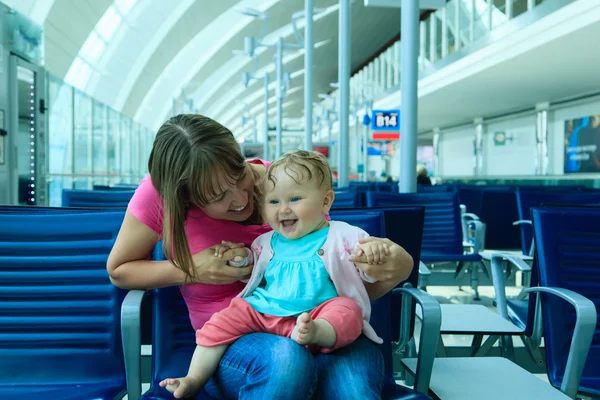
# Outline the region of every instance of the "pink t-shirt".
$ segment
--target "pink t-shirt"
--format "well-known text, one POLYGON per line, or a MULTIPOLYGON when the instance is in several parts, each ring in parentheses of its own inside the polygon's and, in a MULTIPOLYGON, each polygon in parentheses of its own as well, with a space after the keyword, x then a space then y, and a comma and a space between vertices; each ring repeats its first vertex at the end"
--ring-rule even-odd
MULTIPOLYGON (((244 244, 249 248, 254 240, 260 235, 271 230, 270 224, 244 226, 232 221, 214 219, 207 216, 201 209, 191 209, 188 214, 185 227, 190 249, 193 255, 225 240, 244 244)), ((245 286, 241 281, 232 284, 222 285, 216 285, 197 283, 179 287, 189 310, 189 315, 194 329, 200 329, 213 314, 228 306, 231 300, 242 291, 245 286)), ((148 176, 141 181, 127 208, 136 218, 156 232, 162 235, 163 221, 163 202, 148 176)), ((250 163, 261 164, 268 168, 271 162, 260 160, 251 160, 250 163)))

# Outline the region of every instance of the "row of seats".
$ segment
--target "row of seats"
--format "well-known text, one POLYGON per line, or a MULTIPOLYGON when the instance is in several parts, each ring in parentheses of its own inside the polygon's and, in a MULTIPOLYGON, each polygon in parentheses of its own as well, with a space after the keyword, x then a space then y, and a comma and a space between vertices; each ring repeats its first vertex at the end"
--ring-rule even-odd
MULTIPOLYGON (((119 309, 124 292, 111 285, 104 268, 107 256, 123 216, 123 211, 111 210, 2 207, 0 213, 3 228, 0 243, 0 284, 3 288, 1 317, 8 322, 9 335, 0 335, 0 362, 4 384, 0 390, 0 398, 117 398, 124 393, 125 365, 129 398, 138 398, 140 385, 140 313, 144 292, 130 291, 119 309), (119 333, 119 319, 123 322, 119 333)), ((554 387, 559 387, 572 398, 583 372, 580 389, 590 393, 598 390, 598 333, 594 338, 590 357, 585 358, 596 327, 596 310, 593 303, 576 293, 561 289, 575 289, 598 303, 597 291, 598 259, 590 249, 600 249, 600 239, 594 229, 600 221, 600 209, 571 207, 535 209, 533 216, 537 247, 541 289, 562 297, 574 305, 576 312, 551 300, 542 299, 549 377, 554 387), (575 335, 566 364, 564 352, 575 335), (566 239, 560 237, 563 232, 569 233, 566 239)), ((439 304, 430 296, 416 288, 403 291, 422 305, 422 326, 418 358, 405 358, 402 364, 416 375, 415 388, 422 393, 427 393, 429 388, 441 398, 489 398, 490 392, 505 396, 511 391, 521 395, 514 398, 561 398, 559 393, 506 360, 493 358, 461 359, 434 358, 440 335, 441 315, 439 304), (491 368, 506 374, 499 384, 495 383, 491 368), (476 380, 469 372, 485 375, 476 380), (514 384, 508 388, 505 379, 514 384)), ((159 379, 184 372, 193 350, 194 339, 183 301, 177 288, 152 290, 153 322, 153 368, 151 389, 144 399, 172 398, 156 385, 159 379)), ((395 240, 405 248, 418 264, 421 251, 421 233, 425 212, 422 206, 392 207, 381 210, 334 210, 331 217, 360 226, 375 236, 391 236, 394 227, 395 240)), ((393 311, 393 295, 388 294, 373 303, 372 324, 385 341, 382 349, 386 363, 386 382, 384 398, 419 398, 417 394, 409 394, 394 383, 391 359, 392 347, 392 323, 401 327, 400 348, 408 355, 414 354, 410 347, 414 306, 393 311)), ((416 286, 414 273, 405 284, 416 286)))
MULTIPOLYGON (((110 283, 105 268, 107 257, 123 217, 123 211, 92 209, 2 207, 0 211, 0 220, 4 228, 0 242, 0 285, 12 289, 3 292, 2 317, 11 319, 9 336, 0 336, 0 367, 4 381, 0 393, 1 398, 114 399, 124 395, 126 386, 129 399, 138 399, 140 394, 140 314, 144 292, 131 291, 126 295, 110 283)), ((173 397, 157 385, 166 376, 175 376, 185 373, 195 342, 186 307, 177 288, 152 290, 153 324, 153 366, 151 390, 142 397, 148 399, 167 399, 173 397)), ((391 295, 386 295, 373 303, 372 324, 385 340, 384 350, 386 369, 385 398, 419 399, 427 396, 411 393, 394 383, 393 374, 390 319, 391 295)), ((374 235, 386 236, 384 211, 363 212, 335 211, 332 217, 361 227, 374 235)), ((395 217, 405 219, 418 230, 422 223, 424 209, 417 207, 396 210, 395 217)), ((420 236, 406 235, 405 248, 418 259, 420 251, 420 236)), ((427 306, 427 302, 436 305, 435 300, 415 290, 407 292, 427 306)), ((155 254, 160 258, 160 243, 155 254)), ((407 283, 411 281, 416 285, 416 274, 407 283)), ((426 381, 418 387, 429 386, 426 381)))

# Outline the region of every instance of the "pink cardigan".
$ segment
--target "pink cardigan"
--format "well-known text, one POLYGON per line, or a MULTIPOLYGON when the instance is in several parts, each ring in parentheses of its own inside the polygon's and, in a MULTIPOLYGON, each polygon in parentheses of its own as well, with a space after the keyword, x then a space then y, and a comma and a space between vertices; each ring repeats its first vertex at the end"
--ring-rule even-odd
MULTIPOLYGON (((328 236, 319 254, 325 265, 339 296, 350 298, 356 302, 362 310, 364 323, 363 334, 368 338, 376 343, 384 342, 376 333, 369 323, 371 310, 370 301, 362 280, 370 283, 376 282, 348 260, 360 238, 365 238, 369 236, 364 230, 340 221, 330 221, 330 226, 328 236)), ((257 261, 254 266, 252 274, 247 285, 238 297, 249 297, 259 285, 262 280, 268 264, 273 255, 271 240, 273 231, 262 234, 254 241, 251 248, 257 261)))

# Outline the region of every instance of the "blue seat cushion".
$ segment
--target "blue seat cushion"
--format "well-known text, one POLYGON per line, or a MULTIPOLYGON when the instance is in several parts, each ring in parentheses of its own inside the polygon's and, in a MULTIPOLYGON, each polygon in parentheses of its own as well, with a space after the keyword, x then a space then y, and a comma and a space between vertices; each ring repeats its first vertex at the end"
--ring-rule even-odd
POLYGON ((483 260, 479 254, 469 254, 465 255, 455 254, 443 254, 423 252, 421 255, 421 259, 424 263, 435 262, 477 262, 483 260))
POLYGON ((518 327, 523 330, 525 330, 527 324, 527 320, 529 304, 529 300, 523 299, 521 300, 507 300, 507 306, 509 319, 518 327))
POLYGON ((51 385, 22 385, 14 386, 6 385, 0 390, 2 398, 8 399, 31 400, 50 399, 73 400, 93 399, 96 400, 107 400, 120 399, 125 395, 126 391, 124 390, 125 384, 124 380, 119 382, 97 382, 86 384, 79 383, 70 385, 61 384, 51 385))
MULTIPOLYGON (((600 396, 600 377, 586 376, 582 376, 580 383, 579 390, 584 393, 593 395, 600 396)), ((588 357, 597 357, 598 355, 591 352, 588 355, 588 357)))

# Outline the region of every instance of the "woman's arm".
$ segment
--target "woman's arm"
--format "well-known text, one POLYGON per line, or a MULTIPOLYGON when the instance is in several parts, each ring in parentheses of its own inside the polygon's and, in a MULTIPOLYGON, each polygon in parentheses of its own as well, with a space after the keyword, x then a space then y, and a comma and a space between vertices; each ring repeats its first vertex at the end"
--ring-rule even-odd
MULTIPOLYGON (((154 247, 160 238, 158 234, 141 222, 131 213, 127 211, 122 225, 107 262, 107 270, 113 284, 121 288, 130 289, 149 289, 180 285, 185 283, 185 274, 169 261, 153 261, 148 259, 154 247)), ((241 268, 230 267, 225 265, 227 261, 238 255, 245 255, 244 249, 231 249, 220 258, 214 256, 214 248, 210 248, 194 255, 193 260, 196 267, 196 281, 204 283, 217 284, 231 283, 248 277, 251 271, 251 267, 241 268)))
POLYGON ((367 243, 373 241, 380 241, 387 245, 389 249, 389 255, 383 264, 368 264, 365 254, 359 257, 355 255, 351 255, 349 259, 368 276, 376 280, 374 283, 363 282, 368 293, 370 299, 374 300, 384 295, 391 290, 401 282, 408 278, 413 268, 414 263, 412 257, 400 246, 386 238, 369 237, 364 239, 360 239, 359 243, 367 243))
POLYGON ((185 274, 168 261, 153 261, 149 258, 156 243, 160 240, 160 236, 150 228, 141 222, 128 210, 126 214, 120 230, 107 261, 107 270, 113 284, 121 288, 132 289, 146 289, 172 286, 185 283, 185 274))

